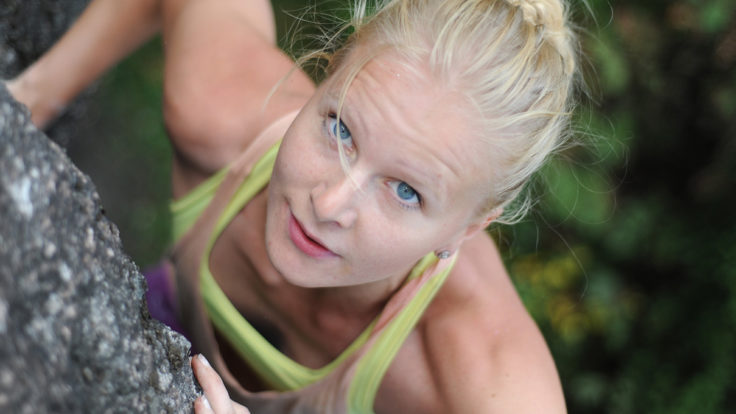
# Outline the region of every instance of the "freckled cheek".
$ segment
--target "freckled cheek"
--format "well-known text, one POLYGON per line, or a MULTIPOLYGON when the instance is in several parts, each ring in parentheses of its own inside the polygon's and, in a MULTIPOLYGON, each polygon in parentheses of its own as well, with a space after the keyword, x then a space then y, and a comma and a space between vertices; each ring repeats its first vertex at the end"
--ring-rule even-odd
POLYGON ((294 136, 289 138, 291 140, 283 142, 280 154, 274 169, 274 177, 287 182, 293 182, 305 178, 305 174, 308 174, 309 165, 314 156, 309 150, 309 146, 304 143, 304 139, 294 136))
POLYGON ((317 139, 310 139, 306 144, 295 148, 295 154, 291 159, 293 162, 293 166, 288 166, 290 175, 294 181, 302 184, 315 185, 326 180, 329 181, 331 177, 341 176, 344 174, 341 168, 336 154, 327 152, 317 139))
POLYGON ((366 253, 374 256, 387 264, 391 263, 393 265, 397 261, 408 260, 404 258, 397 257, 397 252, 406 252, 412 256, 413 247, 422 242, 413 237, 405 238, 405 233, 393 223, 389 220, 382 219, 366 211, 363 211, 363 225, 369 228, 362 235, 361 248, 366 253))
POLYGON ((441 243, 436 233, 429 231, 431 226, 426 223, 422 223, 417 225, 412 225, 400 228, 392 238, 391 242, 385 243, 392 247, 394 252, 400 250, 404 255, 402 260, 406 260, 413 262, 420 259, 435 248, 441 243))
POLYGON ((270 181, 269 185, 272 191, 279 189, 282 185, 284 180, 284 173, 287 171, 285 167, 288 163, 286 155, 284 152, 284 148, 282 147, 275 162, 270 181))

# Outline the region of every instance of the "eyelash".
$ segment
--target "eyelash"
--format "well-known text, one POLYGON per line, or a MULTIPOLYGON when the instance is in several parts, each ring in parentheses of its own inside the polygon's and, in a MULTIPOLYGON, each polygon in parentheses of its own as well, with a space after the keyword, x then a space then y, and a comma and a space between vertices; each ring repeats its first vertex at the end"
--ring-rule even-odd
POLYGON ((388 180, 387 185, 390 189, 392 193, 391 198, 395 200, 399 205, 403 209, 411 211, 415 211, 421 209, 424 204, 424 200, 420 193, 415 190, 412 186, 405 182, 400 180, 388 180), (417 199, 417 203, 410 204, 403 201, 398 196, 395 189, 390 183, 397 183, 397 186, 402 183, 408 186, 414 193, 417 199))
POLYGON ((400 208, 401 208, 408 211, 416 211, 421 209, 421 200, 419 204, 413 205, 408 205, 399 201, 398 203, 400 208))
POLYGON ((350 130, 341 118, 338 125, 337 122, 337 116, 335 112, 330 112, 327 117, 323 122, 327 134, 335 144, 342 143, 344 149, 351 153, 354 149, 355 145, 350 130), (340 127, 340 126, 344 127, 346 132, 349 136, 350 145, 345 143, 346 139, 344 139, 338 135, 342 131, 337 131, 340 127), (332 128, 330 126, 331 121, 335 121, 336 125, 332 128))

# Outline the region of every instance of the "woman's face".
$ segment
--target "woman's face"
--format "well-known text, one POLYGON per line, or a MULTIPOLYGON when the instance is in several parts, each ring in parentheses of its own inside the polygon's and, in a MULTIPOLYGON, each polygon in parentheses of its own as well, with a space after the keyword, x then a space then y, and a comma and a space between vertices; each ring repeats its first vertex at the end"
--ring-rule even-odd
POLYGON ((290 283, 305 287, 332 287, 357 285, 405 275, 422 256, 436 250, 457 248, 464 237, 482 227, 483 218, 476 215, 481 204, 486 200, 491 168, 487 152, 472 126, 473 110, 459 95, 437 85, 421 70, 410 70, 387 55, 372 60, 362 69, 349 87, 338 124, 336 117, 342 81, 326 81, 302 110, 286 133, 278 155, 269 189, 266 235, 267 251, 275 267, 290 283), (349 176, 342 170, 338 149, 338 140, 342 141, 349 164, 349 176))

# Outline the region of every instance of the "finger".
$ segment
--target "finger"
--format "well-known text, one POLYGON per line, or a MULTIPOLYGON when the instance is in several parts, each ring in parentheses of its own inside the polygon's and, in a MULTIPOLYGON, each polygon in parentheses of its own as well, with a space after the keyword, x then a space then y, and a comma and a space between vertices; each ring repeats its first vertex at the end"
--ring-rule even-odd
POLYGON ((236 414, 250 414, 250 411, 244 406, 235 402, 232 402, 232 405, 236 414))
POLYGON ((194 405, 195 414, 215 414, 211 406, 205 395, 203 395, 195 400, 194 405))
POLYGON ((233 406, 227 391, 220 377, 201 353, 192 359, 192 367, 197 379, 198 380, 211 407, 211 411, 218 414, 229 414, 233 412, 233 406))

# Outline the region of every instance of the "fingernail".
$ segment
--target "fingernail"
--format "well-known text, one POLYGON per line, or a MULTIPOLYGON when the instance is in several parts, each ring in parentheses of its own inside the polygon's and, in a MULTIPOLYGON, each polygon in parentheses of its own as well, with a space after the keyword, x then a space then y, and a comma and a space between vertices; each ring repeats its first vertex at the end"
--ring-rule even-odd
POLYGON ((212 408, 206 396, 204 395, 202 395, 202 401, 205 407, 211 410, 212 410, 212 408))
POLYGON ((212 368, 211 367, 211 365, 209 362, 203 354, 198 354, 197 356, 200 362, 201 362, 208 367, 212 368))

